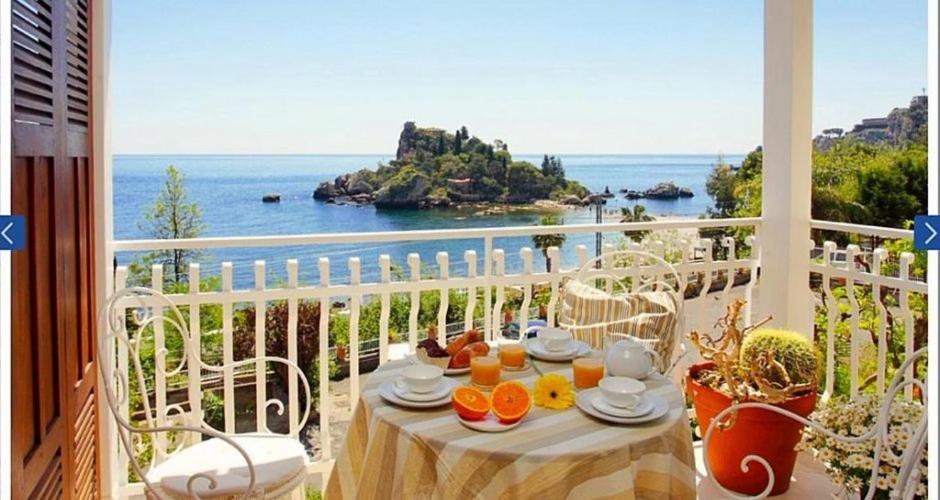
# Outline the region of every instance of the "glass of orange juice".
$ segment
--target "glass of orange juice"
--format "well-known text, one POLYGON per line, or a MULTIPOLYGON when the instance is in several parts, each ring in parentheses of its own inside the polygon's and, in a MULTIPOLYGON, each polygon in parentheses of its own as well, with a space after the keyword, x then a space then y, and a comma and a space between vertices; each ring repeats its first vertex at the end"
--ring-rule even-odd
POLYGON ((500 382, 501 374, 501 363, 499 359, 491 356, 478 356, 471 359, 470 364, 471 378, 471 382, 475 385, 487 388, 495 386, 500 382))
POLYGON ((499 358, 503 369, 511 370, 520 370, 525 367, 526 355, 525 348, 520 344, 504 344, 499 346, 499 358))
POLYGON ((581 389, 591 388, 597 386, 599 381, 604 375, 604 364, 602 359, 589 357, 578 358, 573 360, 572 364, 574 375, 574 384, 576 388, 581 389))

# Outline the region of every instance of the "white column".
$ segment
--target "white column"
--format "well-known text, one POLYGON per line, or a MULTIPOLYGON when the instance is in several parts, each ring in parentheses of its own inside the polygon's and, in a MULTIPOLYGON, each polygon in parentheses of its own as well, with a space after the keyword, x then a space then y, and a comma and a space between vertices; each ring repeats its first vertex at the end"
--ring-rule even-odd
POLYGON ((813 68, 812 62, 813 0, 764 0, 763 189, 761 243, 762 268, 761 287, 761 308, 774 316, 773 325, 812 335, 813 306, 808 286, 811 207, 812 118, 813 68))
MULTIPOLYGON (((110 139, 109 82, 111 19, 111 0, 98 0, 91 7, 91 79, 90 85, 91 103, 91 160, 94 173, 95 263, 95 287, 96 307, 102 307, 113 290, 113 252, 110 245, 113 239, 112 214, 112 173, 110 139)), ((101 390, 103 383, 100 379, 98 396, 100 477, 101 498, 119 498, 121 488, 127 481, 126 471, 122 472, 119 465, 117 428, 101 390)), ((97 335, 105 334, 106 325, 98 324, 97 335)), ((115 360, 97 360, 111 368, 115 360)), ((97 318, 98 311, 93 311, 97 318)))

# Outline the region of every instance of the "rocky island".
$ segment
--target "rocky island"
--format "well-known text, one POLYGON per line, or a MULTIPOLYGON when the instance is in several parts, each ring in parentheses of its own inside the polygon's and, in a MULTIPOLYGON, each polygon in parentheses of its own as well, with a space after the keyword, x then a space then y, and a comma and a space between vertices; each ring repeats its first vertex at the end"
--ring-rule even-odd
POLYGON ((650 199, 673 199, 694 197, 694 193, 690 188, 684 187, 680 187, 671 181, 661 182, 650 188, 644 191, 640 191, 625 189, 620 190, 625 196, 625 198, 633 200, 645 198, 650 199))
POLYGON ((543 200, 589 202, 591 192, 575 181, 566 179, 560 158, 546 155, 540 168, 529 162, 513 160, 506 144, 499 140, 487 143, 471 135, 464 126, 452 133, 438 128, 418 128, 414 122, 406 122, 400 135, 395 159, 386 164, 380 164, 376 170, 364 169, 340 176, 333 180, 321 182, 312 195, 314 199, 335 203, 347 201, 358 204, 372 203, 379 209, 447 207, 454 203, 480 203, 529 204, 543 200))

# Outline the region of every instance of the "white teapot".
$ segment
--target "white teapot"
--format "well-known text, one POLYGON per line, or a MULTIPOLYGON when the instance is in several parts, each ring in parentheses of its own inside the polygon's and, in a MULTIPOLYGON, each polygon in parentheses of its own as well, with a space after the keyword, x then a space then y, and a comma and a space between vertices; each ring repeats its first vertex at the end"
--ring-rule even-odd
POLYGON ((605 362, 607 375, 627 377, 638 379, 645 379, 657 371, 657 367, 661 365, 660 356, 655 352, 647 348, 641 340, 635 337, 626 335, 617 335, 622 339, 615 342, 609 336, 605 336, 605 362))

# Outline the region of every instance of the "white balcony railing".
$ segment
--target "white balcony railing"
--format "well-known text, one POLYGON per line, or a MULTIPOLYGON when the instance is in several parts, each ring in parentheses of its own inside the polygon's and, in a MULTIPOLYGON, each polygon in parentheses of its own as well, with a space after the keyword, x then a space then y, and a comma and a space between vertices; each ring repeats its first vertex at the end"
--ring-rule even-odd
MULTIPOLYGON (((813 221, 813 229, 828 232, 828 236, 853 236, 857 242, 840 247, 835 241, 824 241, 811 261, 811 280, 818 279, 817 308, 821 321, 817 321, 817 336, 825 334, 825 346, 820 346, 826 356, 824 397, 846 392, 835 387, 840 378, 848 381, 848 395, 853 398, 873 384, 875 392, 882 394, 893 375, 893 367, 898 367, 918 349, 926 346, 927 324, 926 298, 929 289, 924 276, 926 265, 916 266, 912 244, 913 232, 906 230, 820 221, 813 221), (867 353, 870 362, 862 363, 867 353), (841 378, 837 372, 848 370, 841 378)), ((913 386, 906 386, 905 399, 913 399, 913 386)), ((913 378, 916 365, 911 364, 906 377, 913 378)))
MULTIPOLYGON (((113 241, 115 252, 164 250, 269 247, 456 240, 468 241, 459 266, 451 265, 452 255, 442 251, 435 255, 435 275, 422 274, 421 256, 409 253, 405 262, 392 262, 390 255, 379 255, 377 279, 362 280, 362 261, 356 255, 339 264, 323 256, 317 261, 319 284, 301 286, 299 261, 290 258, 283 263, 253 262, 254 287, 234 287, 234 264, 222 261, 215 270, 191 264, 188 271, 189 291, 167 295, 189 315, 190 332, 195 339, 221 337, 221 352, 206 353, 198 344, 193 351, 201 356, 216 356, 219 362, 232 362, 236 352, 235 319, 240 308, 254 306, 255 316, 251 347, 264 346, 271 335, 285 335, 287 349, 283 356, 297 363, 299 306, 309 300, 328 305, 325 311, 334 312, 333 301, 345 302, 340 314, 348 317, 349 402, 358 401, 363 343, 377 343, 377 364, 388 360, 393 339, 393 299, 407 302, 407 320, 399 339, 411 351, 422 337, 425 325, 419 324, 422 292, 440 292, 434 324, 441 333, 447 331, 450 290, 458 291, 466 297, 462 313, 464 328, 482 324, 486 340, 499 340, 504 330, 503 311, 513 294, 513 312, 520 332, 528 326, 536 285, 551 293, 545 306, 547 323, 553 324, 561 283, 579 267, 562 265, 562 249, 547 249, 551 271, 535 271, 531 247, 509 254, 493 244, 497 238, 528 237, 539 234, 648 233, 642 243, 619 241, 618 246, 649 251, 675 264, 688 299, 715 298, 719 308, 737 293, 754 304, 760 260, 760 218, 735 219, 422 231, 174 240, 113 241), (286 332, 266 332, 265 314, 272 303, 287 303, 286 332), (219 332, 201 332, 200 312, 220 308, 221 327, 219 332), (376 338, 363 338, 363 312, 368 306, 379 310, 376 338), (218 274, 222 281, 219 290, 199 291, 200 275, 218 274), (268 274, 274 266, 283 266, 287 282, 270 288, 268 274), (736 237, 702 238, 703 232, 725 229, 736 237), (342 282, 331 281, 331 272, 341 268, 349 274, 342 282), (407 266, 408 274, 393 280, 393 265, 407 266), (506 273, 507 262, 516 259, 512 267, 520 272, 506 273), (482 257, 475 253, 482 239, 482 257)), ((926 295, 926 285, 911 275, 911 254, 894 257, 884 249, 870 250, 870 268, 847 266, 843 262, 866 262, 861 247, 849 246, 845 259, 832 258, 839 250, 829 241, 811 262, 811 273, 821 279, 818 307, 845 302, 848 306, 827 308, 825 394, 838 393, 837 375, 847 353, 852 396, 867 388, 862 379, 870 376, 863 360, 869 346, 863 340, 867 304, 877 308, 882 322, 872 338, 881 343, 877 349, 876 390, 881 390, 888 370, 886 339, 893 330, 886 317, 899 318, 908 332, 915 330, 910 295, 926 295), (846 323, 850 326, 850 353, 840 352, 839 335, 846 323), (900 259, 894 276, 884 274, 891 259, 900 259), (866 289, 873 300, 861 299, 866 289)), ((269 407, 269 373, 263 364, 246 373, 225 372, 219 381, 194 373, 167 379, 164 358, 155 354, 153 407, 158 419, 169 419, 168 408, 181 397, 192 425, 197 425, 204 417, 201 394, 208 388, 221 388, 224 411, 220 431, 265 430, 269 412, 256 410, 253 422, 236 421, 236 386, 245 383, 254 388, 255 409, 269 407)), ((324 472, 331 466, 331 397, 329 385, 331 313, 318 315, 317 359, 318 418, 311 419, 320 454, 309 472, 324 472)), ((910 232, 828 223, 816 223, 814 229, 893 238, 911 238, 910 232)), ((302 413, 297 396, 297 379, 289 380, 284 397, 288 426, 302 413)), ((687 306, 683 325, 712 325, 715 308, 687 306)), ((165 331, 159 326, 153 330, 153 353, 167 350, 165 331)), ((124 473, 115 474, 126 494, 140 493, 141 483, 128 483, 124 473)), ((157 265, 151 269, 151 287, 163 291, 163 269, 157 265)), ((571 249, 578 266, 592 257, 584 244, 571 249)), ((115 288, 123 288, 127 282, 127 267, 116 269, 115 288)), ((913 335, 908 336, 902 355, 913 353, 913 335)), ((117 365, 126 371, 127 353, 118 352, 117 365)), ((119 471, 126 471, 127 461, 117 449, 119 471)), ((773 300, 773 290, 766 290, 760 300, 773 300)), ((615 243, 606 243, 604 251, 615 250, 615 243)), ((128 417, 134 409, 125 405, 123 410, 128 417)), ((753 313, 747 308, 745 320, 753 313)))

